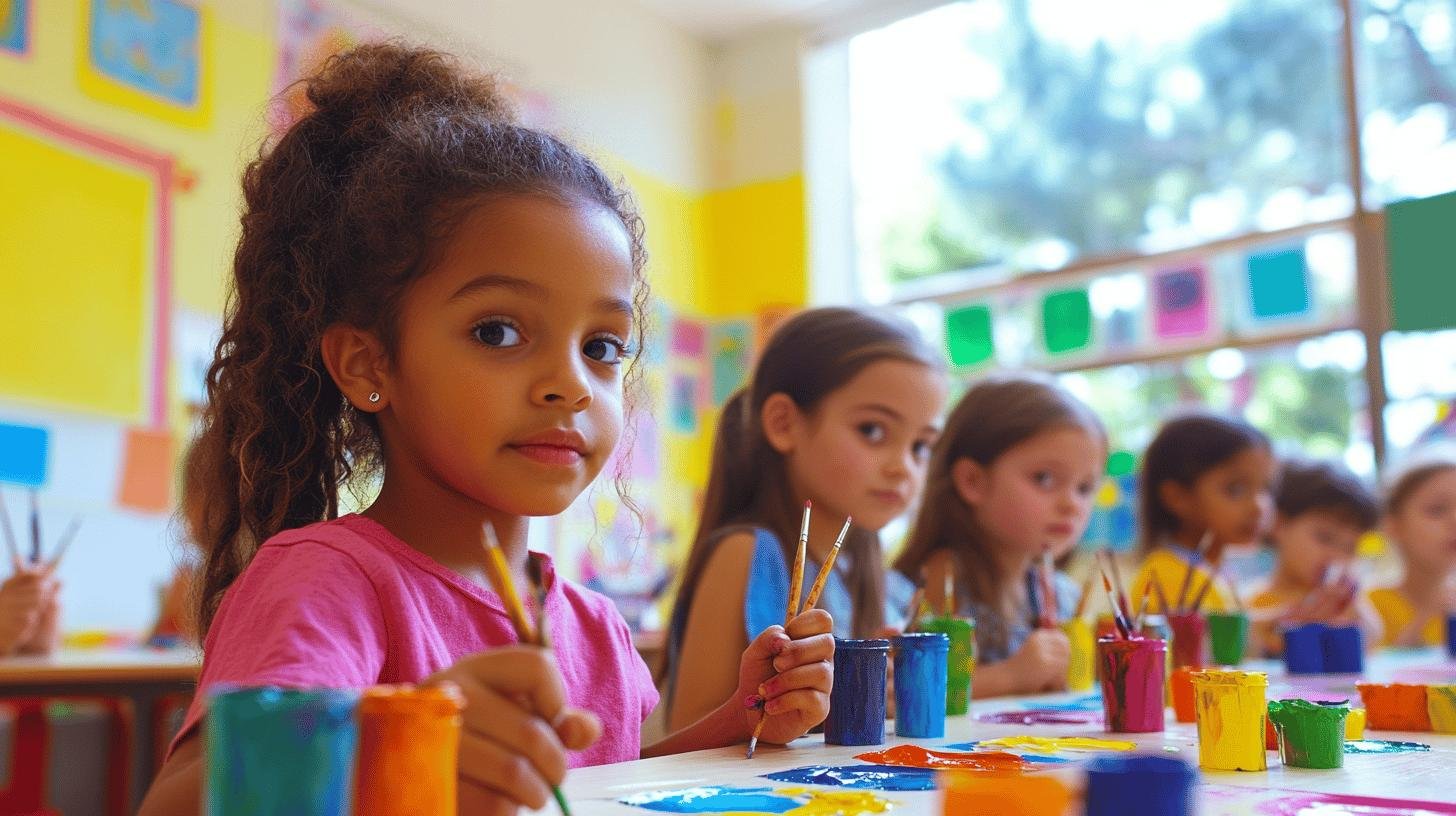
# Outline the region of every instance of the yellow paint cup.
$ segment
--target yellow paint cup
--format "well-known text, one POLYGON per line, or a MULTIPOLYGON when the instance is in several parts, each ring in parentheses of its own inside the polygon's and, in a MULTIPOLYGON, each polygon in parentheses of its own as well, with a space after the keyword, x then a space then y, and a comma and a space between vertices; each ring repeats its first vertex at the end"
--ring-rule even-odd
POLYGON ((1358 740, 1363 738, 1366 724, 1366 713, 1364 708, 1351 708, 1351 709, 1345 721, 1345 736, 1346 740, 1358 740))
POLYGON ((1427 700, 1428 712, 1434 732, 1450 734, 1456 733, 1456 685, 1446 684, 1432 684, 1427 687, 1427 700))
POLYGON ((1068 668, 1067 689, 1073 691, 1085 691, 1091 689, 1095 680, 1095 637, 1092 628, 1084 618, 1073 618, 1061 623, 1061 628, 1070 641, 1070 654, 1068 668))
POLYGON ((1264 672, 1226 671, 1206 670, 1192 673, 1191 677, 1194 687, 1200 766, 1207 770, 1267 771, 1266 744, 1267 704, 1266 700, 1267 676, 1264 672))

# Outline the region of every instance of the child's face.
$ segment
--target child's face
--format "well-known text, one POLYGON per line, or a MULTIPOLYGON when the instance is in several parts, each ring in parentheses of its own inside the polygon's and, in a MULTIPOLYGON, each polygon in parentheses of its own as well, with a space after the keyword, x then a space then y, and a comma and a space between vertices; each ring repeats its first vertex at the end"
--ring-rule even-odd
POLYGON ((1443 574, 1456 568, 1456 469, 1449 469, 1430 477, 1408 496, 1388 520, 1389 531, 1399 546, 1406 561, 1407 569, 1433 570, 1443 574))
POLYGON ((1171 507, 1186 529, 1199 535, 1210 531, 1217 545, 1235 545, 1253 543, 1261 538, 1271 520, 1273 505, 1271 487, 1275 473, 1275 460, 1268 450, 1256 447, 1244 450, 1200 475, 1190 488, 1175 487, 1172 493, 1177 495, 1171 507))
POLYGON ((1060 427, 1043 431, 1009 448, 986 469, 965 459, 954 466, 958 492, 975 510, 977 519, 995 541, 1022 554, 1039 555, 1050 547, 1054 555, 1068 550, 1081 538, 1089 519, 1106 460, 1106 449, 1101 439, 1078 427, 1060 427))
POLYGON ((420 476, 496 512, 534 517, 559 513, 597 476, 619 439, 623 423, 623 351, 631 336, 633 271, 629 237, 614 213, 594 204, 562 202, 539 196, 513 195, 487 198, 461 221, 437 266, 407 289, 401 305, 396 354, 389 366, 389 409, 379 414, 391 474, 399 467, 419 470, 420 476))
POLYGON ((1359 539, 1366 532, 1345 513, 1323 509, 1313 509, 1291 517, 1279 516, 1274 525, 1271 535, 1277 549, 1281 571, 1303 587, 1312 588, 1319 586, 1330 568, 1337 563, 1347 562, 1354 558, 1359 539))
POLYGON ((786 454, 788 471, 796 489, 814 501, 816 514, 822 504, 832 518, 854 516, 855 526, 876 531, 904 512, 921 490, 930 452, 939 433, 938 419, 946 397, 946 379, 937 371, 917 363, 889 360, 872 363, 820 401, 813 413, 796 422, 792 447, 786 454))

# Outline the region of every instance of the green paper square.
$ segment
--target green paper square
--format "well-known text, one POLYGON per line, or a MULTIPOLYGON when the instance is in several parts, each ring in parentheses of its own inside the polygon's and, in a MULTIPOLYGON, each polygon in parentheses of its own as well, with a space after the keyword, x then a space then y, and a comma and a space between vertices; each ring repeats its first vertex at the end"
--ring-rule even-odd
POLYGON ((1247 261, 1251 314, 1255 319, 1263 320, 1296 317, 1310 313, 1311 307, 1308 274, 1303 247, 1299 247, 1249 255, 1247 261))
POLYGON ((1393 328, 1398 331, 1424 331, 1456 327, 1456 192, 1431 197, 1393 203, 1386 208, 1386 233, 1393 328))
POLYGON ((1092 324, 1089 294, 1085 287, 1048 293, 1042 301, 1042 319, 1044 344, 1049 353, 1055 355, 1085 349, 1091 344, 1092 324))
POLYGON ((951 362, 957 366, 972 366, 984 363, 993 358, 995 350, 990 308, 987 304, 964 307, 947 312, 945 316, 946 343, 951 362))

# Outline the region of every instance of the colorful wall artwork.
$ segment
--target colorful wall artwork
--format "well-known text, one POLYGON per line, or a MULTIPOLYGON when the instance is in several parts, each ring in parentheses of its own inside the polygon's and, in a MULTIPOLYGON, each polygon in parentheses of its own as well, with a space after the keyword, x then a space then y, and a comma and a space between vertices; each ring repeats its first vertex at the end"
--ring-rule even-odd
POLYGON ((78 81, 84 91, 96 99, 179 125, 196 128, 207 126, 211 117, 209 43, 209 10, 205 5, 169 0, 91 0, 86 4, 83 51, 78 63, 78 81))
POLYGON ((30 34, 30 0, 0 0, 0 52, 6 52, 12 55, 23 56, 28 53, 30 34))
POLYGON ((46 428, 41 427, 0 422, 0 483, 24 486, 38 489, 45 486, 48 468, 49 433, 46 428))
POLYGON ((1201 263, 1193 263, 1153 273, 1151 286, 1154 334, 1160 339, 1196 339, 1207 335, 1212 327, 1211 304, 1207 268, 1201 263))

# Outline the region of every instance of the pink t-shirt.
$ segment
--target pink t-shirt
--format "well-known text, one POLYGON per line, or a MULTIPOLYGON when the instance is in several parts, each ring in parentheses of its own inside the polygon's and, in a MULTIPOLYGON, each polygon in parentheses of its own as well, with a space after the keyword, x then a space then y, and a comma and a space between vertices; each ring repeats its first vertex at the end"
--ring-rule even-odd
MULTIPOLYGON (((279 534, 269 539, 225 595, 205 639, 203 665, 197 693, 172 748, 199 725, 209 689, 217 684, 272 685, 295 687, 362 688, 377 684, 417 682, 469 654, 518 642, 499 596, 470 582, 405 544, 377 522, 362 516, 350 515, 279 534)), ((532 553, 541 562, 548 589, 544 608, 570 705, 594 712, 602 721, 604 737, 592 747, 569 756, 571 767, 604 764, 639 758, 641 724, 659 701, 649 671, 634 648, 627 625, 608 598, 557 578, 548 555, 532 553)))

